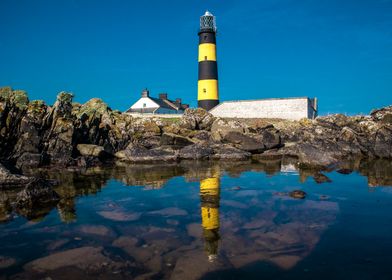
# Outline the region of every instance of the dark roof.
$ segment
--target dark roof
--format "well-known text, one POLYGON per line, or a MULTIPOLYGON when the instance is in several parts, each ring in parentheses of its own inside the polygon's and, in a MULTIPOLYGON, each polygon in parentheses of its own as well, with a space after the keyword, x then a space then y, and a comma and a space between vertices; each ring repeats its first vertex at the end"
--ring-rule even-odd
POLYGON ((178 109, 174 104, 174 103, 169 100, 165 100, 157 98, 152 97, 148 97, 151 99, 156 103, 162 108, 170 109, 171 110, 178 110, 178 109))

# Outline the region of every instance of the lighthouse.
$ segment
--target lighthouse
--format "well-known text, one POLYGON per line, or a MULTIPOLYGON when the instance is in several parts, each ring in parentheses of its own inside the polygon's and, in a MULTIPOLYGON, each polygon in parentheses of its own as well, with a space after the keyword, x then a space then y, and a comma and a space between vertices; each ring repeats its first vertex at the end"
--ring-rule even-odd
POLYGON ((218 105, 219 101, 218 76, 216 46, 216 32, 217 30, 215 17, 207 10, 204 15, 200 17, 200 29, 198 33, 199 37, 198 64, 198 107, 203 108, 207 111, 218 105))

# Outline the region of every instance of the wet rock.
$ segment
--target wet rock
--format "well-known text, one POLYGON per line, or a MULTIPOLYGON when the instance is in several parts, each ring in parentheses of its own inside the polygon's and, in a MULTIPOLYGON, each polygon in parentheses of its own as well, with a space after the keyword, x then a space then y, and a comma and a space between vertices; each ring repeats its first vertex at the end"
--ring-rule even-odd
POLYGON ((177 135, 170 133, 163 133, 160 141, 160 145, 165 146, 165 145, 172 146, 175 148, 181 148, 190 145, 195 144, 194 141, 193 141, 189 138, 178 135, 177 135))
POLYGON ((305 192, 301 190, 293 190, 295 191, 291 191, 289 194, 290 197, 297 199, 304 199, 306 196, 306 192, 305 192))
POLYGON ((179 158, 182 159, 186 159, 190 160, 195 159, 208 159, 212 154, 213 156, 214 150, 206 143, 204 144, 196 144, 190 145, 181 149, 179 152, 179 158))

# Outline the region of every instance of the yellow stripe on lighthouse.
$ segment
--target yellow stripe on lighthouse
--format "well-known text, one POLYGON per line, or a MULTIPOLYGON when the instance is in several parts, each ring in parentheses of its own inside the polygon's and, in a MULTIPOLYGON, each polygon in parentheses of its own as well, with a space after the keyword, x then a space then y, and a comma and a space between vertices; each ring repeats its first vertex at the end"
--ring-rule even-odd
POLYGON ((209 79, 211 80, 199 80, 198 83, 198 100, 215 100, 219 99, 218 92, 218 81, 214 79, 209 79))
POLYGON ((217 60, 216 53, 216 45, 211 43, 204 43, 199 45, 199 54, 198 61, 207 61, 205 60, 211 61, 215 61, 217 60))

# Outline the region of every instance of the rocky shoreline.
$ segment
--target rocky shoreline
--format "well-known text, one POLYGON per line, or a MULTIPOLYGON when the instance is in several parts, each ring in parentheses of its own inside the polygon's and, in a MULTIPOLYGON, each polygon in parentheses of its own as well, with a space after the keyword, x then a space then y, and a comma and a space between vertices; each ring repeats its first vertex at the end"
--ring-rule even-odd
POLYGON ((0 185, 26 184, 28 178, 20 174, 39 168, 85 168, 107 164, 112 165, 119 162, 134 163, 161 162, 174 162, 184 160, 255 161, 281 159, 287 157, 296 158, 302 167, 322 170, 334 167, 342 161, 358 158, 374 159, 379 158, 392 159, 392 106, 372 111, 369 116, 347 116, 339 114, 322 117, 312 120, 304 119, 300 121, 270 120, 232 120, 216 118, 202 109, 187 109, 184 115, 179 119, 138 118, 112 109, 100 99, 92 99, 84 104, 72 103, 73 95, 62 91, 53 106, 48 106, 42 101, 29 101, 26 92, 5 87, 0 89, 0 163, 3 165, 0 170, 0 185))

